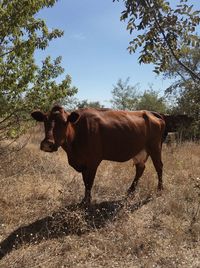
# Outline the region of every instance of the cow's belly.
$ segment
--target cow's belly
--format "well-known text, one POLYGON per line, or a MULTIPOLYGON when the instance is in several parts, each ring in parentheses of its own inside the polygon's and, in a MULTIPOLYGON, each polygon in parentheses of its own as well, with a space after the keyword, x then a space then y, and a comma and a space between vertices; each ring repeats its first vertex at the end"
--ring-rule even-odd
POLYGON ((144 149, 142 150, 137 154, 133 157, 133 164, 141 163, 145 163, 148 157, 148 154, 146 150, 144 149))
POLYGON ((144 146, 132 146, 132 144, 131 144, 127 146, 121 146, 116 144, 115 146, 107 148, 103 153, 103 159, 106 160, 114 161, 119 162, 123 162, 127 161, 131 159, 134 159, 134 163, 136 163, 143 159, 147 156, 146 149, 145 151, 144 146))
POLYGON ((146 150, 144 149, 143 149, 137 153, 132 153, 134 152, 127 153, 127 151, 124 155, 124 153, 120 153, 115 155, 105 155, 103 158, 103 160, 107 160, 119 162, 123 162, 127 161, 131 159, 133 159, 133 164, 141 163, 142 162, 144 163, 148 157, 148 154, 146 150))
POLYGON ((77 172, 83 172, 85 168, 85 165, 83 163, 79 163, 81 162, 74 159, 73 158, 68 156, 68 161, 69 165, 73 167, 77 172))

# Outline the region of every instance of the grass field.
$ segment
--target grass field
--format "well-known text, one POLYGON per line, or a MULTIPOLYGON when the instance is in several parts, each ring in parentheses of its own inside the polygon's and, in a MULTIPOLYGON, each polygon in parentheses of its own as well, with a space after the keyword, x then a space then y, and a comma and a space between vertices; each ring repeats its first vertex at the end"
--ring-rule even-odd
POLYGON ((145 172, 139 183, 135 196, 126 201, 126 191, 130 185, 135 171, 131 162, 122 163, 102 162, 97 173, 93 190, 93 201, 91 207, 86 210, 80 209, 77 205, 83 197, 84 189, 81 176, 68 165, 66 155, 61 149, 57 152, 52 154, 45 153, 39 150, 40 134, 33 130, 31 138, 23 149, 16 151, 17 147, 24 143, 23 139, 6 149, 0 148, 0 176, 1 180, 0 189, 0 268, 13 267, 21 268, 44 267, 52 268, 61 267, 92 267, 120 267, 124 268, 145 267, 191 267, 195 268, 200 267, 200 144, 190 143, 169 147, 164 146, 163 151, 164 175, 164 190, 161 196, 156 194, 157 178, 151 160, 148 160, 145 172))

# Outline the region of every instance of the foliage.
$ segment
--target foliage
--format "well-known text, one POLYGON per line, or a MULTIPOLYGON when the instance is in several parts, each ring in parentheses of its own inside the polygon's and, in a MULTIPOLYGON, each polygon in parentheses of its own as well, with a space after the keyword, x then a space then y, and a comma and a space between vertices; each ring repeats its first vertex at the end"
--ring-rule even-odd
MULTIPOLYGON (((144 0, 140 1, 128 0, 123 0, 125 8, 121 15, 121 20, 127 20, 127 30, 136 35, 130 43, 128 48, 130 53, 134 53, 137 49, 140 49, 139 63, 154 63, 154 72, 158 74, 163 73, 165 77, 176 79, 174 83, 166 90, 167 96, 173 97, 176 105, 171 112, 178 113, 186 114, 194 119, 193 125, 188 132, 188 135, 198 138, 200 137, 200 123, 199 88, 200 74, 199 65, 200 39, 197 32, 200 22, 200 10, 195 10, 193 5, 190 4, 188 0, 180 0, 168 2, 167 0, 144 0)), ((120 0, 112 0, 114 2, 120 0)))
MULTIPOLYGON (((131 34, 136 32, 136 36, 130 43, 129 49, 130 53, 134 52, 141 47, 139 59, 139 63, 153 63, 155 67, 154 72, 159 73, 167 70, 172 56, 175 59, 177 63, 183 67, 191 76, 194 79, 200 80, 200 77, 185 63, 180 60, 184 53, 185 48, 194 48, 199 47, 200 41, 199 36, 195 34, 200 21, 200 11, 194 11, 193 5, 189 5, 187 0, 182 0, 176 1, 174 9, 171 4, 166 0, 144 0, 140 1, 130 0, 123 0, 126 9, 122 13, 121 20, 128 20, 127 25, 127 30, 129 30, 131 34)), ((117 0, 113 0, 114 3, 117 0)))
POLYGON ((113 89, 111 92, 113 97, 111 101, 112 104, 114 109, 125 110, 135 110, 137 106, 138 98, 137 89, 137 85, 133 86, 129 85, 129 78, 127 78, 125 82, 121 79, 119 79, 116 85, 114 85, 113 89))
POLYGON ((167 109, 166 105, 164 101, 163 97, 159 97, 157 92, 151 89, 152 90, 147 91, 146 90, 140 98, 137 105, 137 109, 139 110, 143 110, 143 109, 151 111, 156 111, 161 113, 165 113, 167 109))
POLYGON ((34 0, 30 1, 26 0, 2 0, 0 3, 0 22, 1 26, 0 31, 0 119, 0 139, 6 138, 12 132, 14 136, 18 136, 18 130, 21 129, 23 120, 27 120, 28 114, 32 109, 40 107, 46 110, 54 102, 60 102, 63 98, 71 96, 76 93, 77 89, 71 86, 71 79, 68 75, 58 84, 55 79, 65 71, 60 65, 61 61, 61 56, 52 61, 49 56, 43 61, 41 66, 37 66, 34 59, 34 54, 37 49, 45 49, 51 40, 62 36, 63 32, 57 29, 49 30, 44 20, 35 17, 37 12, 46 7, 52 7, 56 2, 56 0, 34 0))
POLYGON ((122 79, 119 79, 117 83, 114 87, 112 91, 113 98, 111 101, 112 105, 113 103, 113 108, 121 110, 146 110, 155 111, 163 113, 166 112, 167 107, 164 101, 163 97, 159 97, 157 92, 152 89, 144 91, 142 95, 138 90, 138 85, 132 86, 128 84, 129 80, 127 77, 126 81, 122 81, 122 79))
POLYGON ((95 108, 103 108, 104 106, 99 103, 101 102, 97 101, 93 101, 84 100, 80 101, 77 103, 77 107, 80 108, 84 108, 88 107, 95 108))
MULTIPOLYGON (((171 63, 169 67, 167 72, 164 73, 167 78, 175 78, 174 83, 166 90, 166 94, 172 96, 176 99, 176 104, 173 110, 174 113, 180 113, 189 115, 193 120, 192 126, 187 131, 189 136, 195 138, 200 138, 200 88, 199 84, 192 79, 188 75, 184 68, 177 64, 171 59, 171 63)), ((187 62, 188 66, 197 73, 200 73, 200 49, 192 49, 190 50, 185 50, 185 54, 181 61, 187 62)))

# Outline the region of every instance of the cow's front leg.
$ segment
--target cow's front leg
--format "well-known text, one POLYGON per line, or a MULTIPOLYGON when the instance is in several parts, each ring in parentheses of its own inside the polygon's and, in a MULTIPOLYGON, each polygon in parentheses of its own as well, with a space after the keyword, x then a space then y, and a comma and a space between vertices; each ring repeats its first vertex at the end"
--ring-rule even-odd
POLYGON ((86 206, 90 205, 91 201, 91 192, 94 180, 96 173, 97 167, 93 168, 95 167, 89 168, 89 167, 85 169, 82 173, 82 175, 85 187, 85 195, 81 203, 81 205, 86 206))

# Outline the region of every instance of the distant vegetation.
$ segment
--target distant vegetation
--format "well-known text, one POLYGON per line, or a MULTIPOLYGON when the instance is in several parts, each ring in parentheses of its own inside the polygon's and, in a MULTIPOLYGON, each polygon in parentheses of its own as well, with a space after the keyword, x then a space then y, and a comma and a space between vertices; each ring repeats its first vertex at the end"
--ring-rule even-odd
POLYGON ((139 89, 138 90, 138 85, 133 86, 129 85, 129 78, 127 78, 126 81, 119 79, 116 85, 114 85, 112 92, 112 97, 111 102, 113 106, 114 109, 129 110, 145 110, 156 111, 162 113, 166 113, 167 109, 167 104, 164 98, 165 97, 159 97, 159 94, 151 88, 148 90, 141 93, 139 89))
POLYGON ((83 101, 78 101, 76 105, 77 108, 84 108, 88 107, 97 108, 101 108, 105 107, 98 101, 95 101, 81 100, 83 101))

